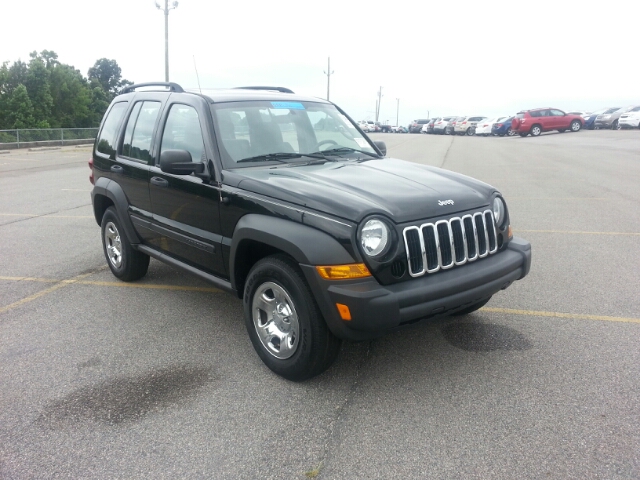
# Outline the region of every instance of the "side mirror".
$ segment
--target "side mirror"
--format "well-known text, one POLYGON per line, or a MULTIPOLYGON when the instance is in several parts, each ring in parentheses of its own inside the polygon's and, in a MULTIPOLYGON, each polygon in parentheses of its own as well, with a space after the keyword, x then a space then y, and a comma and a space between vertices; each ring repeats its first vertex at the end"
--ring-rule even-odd
POLYGON ((374 141, 374 143, 378 149, 379 149, 383 156, 386 156, 387 152, 387 149, 386 145, 384 141, 374 141))
POLYGON ((190 152, 186 150, 166 150, 162 152, 160 159, 160 168, 163 172, 178 175, 188 175, 195 172, 196 174, 204 172, 204 163, 198 162, 192 162, 192 158, 190 152))

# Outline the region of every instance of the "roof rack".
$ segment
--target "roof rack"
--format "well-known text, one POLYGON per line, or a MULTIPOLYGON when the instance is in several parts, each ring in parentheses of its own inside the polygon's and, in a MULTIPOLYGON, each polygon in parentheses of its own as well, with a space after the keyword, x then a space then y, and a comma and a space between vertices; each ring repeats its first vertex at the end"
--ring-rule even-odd
POLYGON ((184 91, 182 87, 176 83, 172 82, 149 82, 145 83, 142 83, 130 85, 127 86, 120 92, 121 94, 135 92, 136 88, 156 86, 161 87, 167 87, 170 91, 178 93, 183 93, 184 91))
POLYGON ((264 90, 277 91, 283 93, 288 93, 293 94, 294 92, 290 89, 285 87, 269 86, 244 86, 242 87, 235 87, 235 89, 256 90, 264 90))

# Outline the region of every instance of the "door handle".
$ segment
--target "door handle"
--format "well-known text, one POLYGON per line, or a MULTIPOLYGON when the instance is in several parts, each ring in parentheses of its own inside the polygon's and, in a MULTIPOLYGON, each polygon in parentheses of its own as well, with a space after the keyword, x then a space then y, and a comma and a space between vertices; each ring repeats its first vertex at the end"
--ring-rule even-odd
POLYGON ((160 177, 155 176, 150 179, 150 183, 153 185, 160 187, 168 187, 169 183, 167 180, 160 177))
POLYGON ((123 174, 124 172, 124 170, 122 166, 118 165, 114 165, 110 167, 110 171, 117 174, 123 174))

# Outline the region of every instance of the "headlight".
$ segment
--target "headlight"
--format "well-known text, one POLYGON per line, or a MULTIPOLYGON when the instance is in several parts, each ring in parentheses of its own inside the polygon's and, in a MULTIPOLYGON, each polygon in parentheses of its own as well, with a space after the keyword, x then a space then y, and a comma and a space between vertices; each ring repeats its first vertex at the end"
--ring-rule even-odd
POLYGON ((369 219, 364 225, 360 234, 360 242, 362 249, 367 256, 372 257, 377 256, 383 252, 389 243, 390 235, 389 229, 385 223, 378 219, 369 219))
POLYGON ((496 224, 499 227, 501 227, 504 221, 506 208, 504 202, 501 197, 496 197, 493 202, 493 212, 496 224))

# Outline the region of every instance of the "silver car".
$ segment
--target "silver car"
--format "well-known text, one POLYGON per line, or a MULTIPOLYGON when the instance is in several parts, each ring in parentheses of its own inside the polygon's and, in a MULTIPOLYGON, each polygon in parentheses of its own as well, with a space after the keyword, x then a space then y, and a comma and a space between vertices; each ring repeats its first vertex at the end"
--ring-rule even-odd
POLYGON ((616 108, 611 108, 607 109, 604 113, 597 116, 595 122, 595 127, 601 129, 619 129, 619 119, 622 114, 627 112, 634 108, 634 106, 628 106, 630 107, 616 108))

